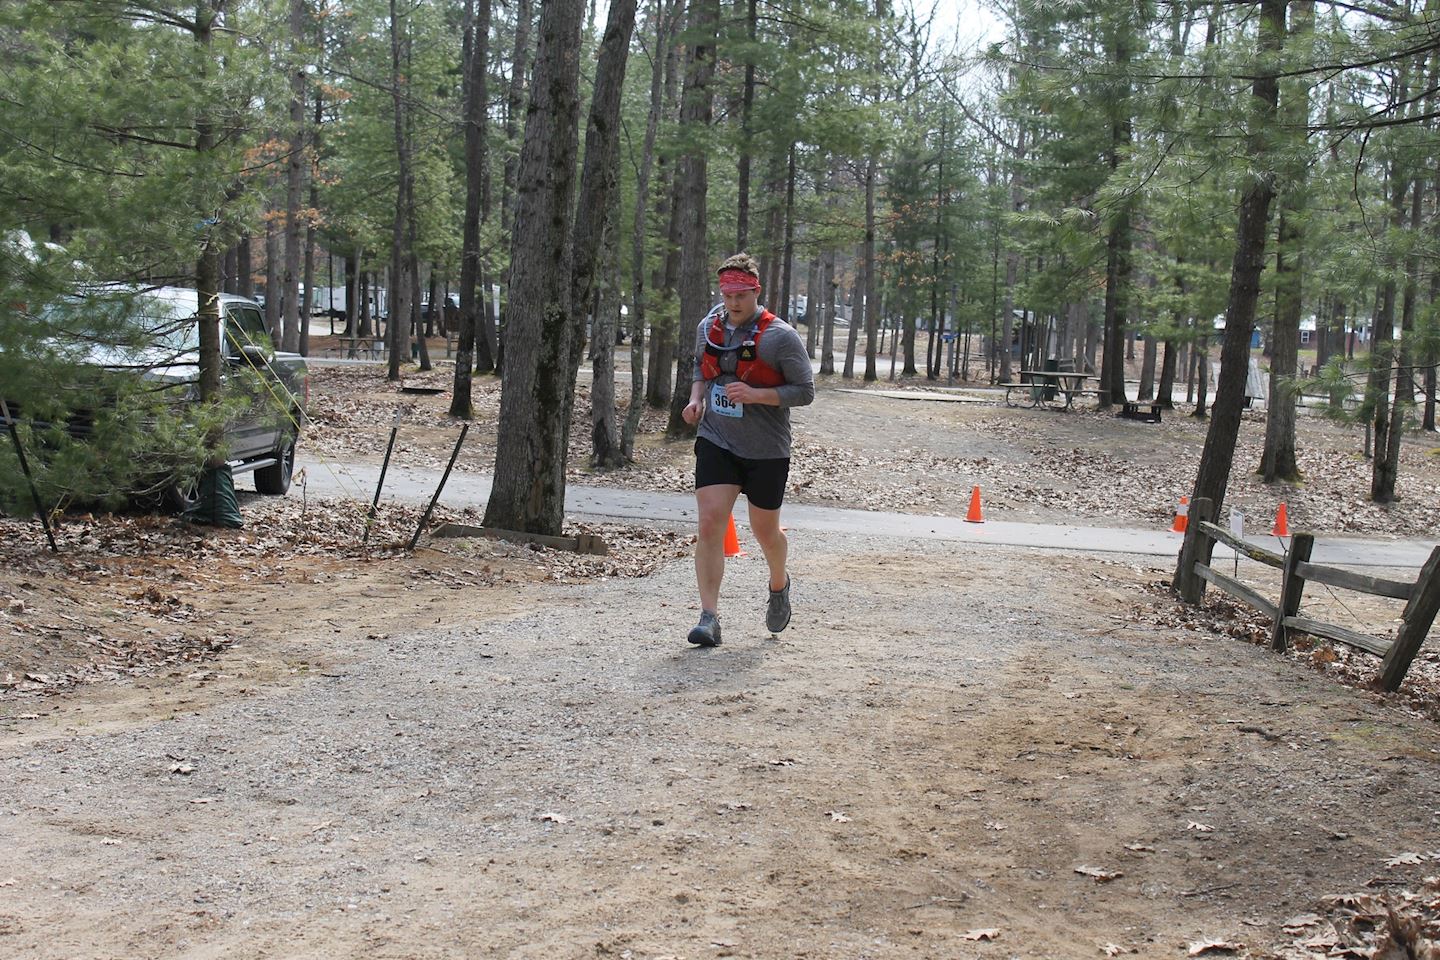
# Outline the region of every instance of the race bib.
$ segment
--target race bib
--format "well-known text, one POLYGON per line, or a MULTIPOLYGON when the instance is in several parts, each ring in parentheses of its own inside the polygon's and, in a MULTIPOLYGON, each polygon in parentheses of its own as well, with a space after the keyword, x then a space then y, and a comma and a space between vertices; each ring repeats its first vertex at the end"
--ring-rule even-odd
POLYGON ((726 394, 724 387, 717 382, 712 385, 710 396, 710 407, 712 411, 721 416, 736 418, 743 418, 743 404, 731 400, 726 394))

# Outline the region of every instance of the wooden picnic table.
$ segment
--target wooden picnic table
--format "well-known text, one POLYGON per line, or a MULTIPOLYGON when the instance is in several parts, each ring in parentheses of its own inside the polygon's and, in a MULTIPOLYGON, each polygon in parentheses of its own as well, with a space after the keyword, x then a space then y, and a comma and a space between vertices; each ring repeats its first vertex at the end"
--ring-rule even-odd
POLYGON ((1019 383, 1006 384, 1006 406, 1024 405, 1031 407, 1044 406, 1054 409, 1071 410, 1076 397, 1084 395, 1100 396, 1101 390, 1084 390, 1085 381, 1092 378, 1090 374, 1072 371, 1050 371, 1021 370, 1019 383), (1020 392, 1021 403, 1017 404, 1012 396, 1016 390, 1020 392))

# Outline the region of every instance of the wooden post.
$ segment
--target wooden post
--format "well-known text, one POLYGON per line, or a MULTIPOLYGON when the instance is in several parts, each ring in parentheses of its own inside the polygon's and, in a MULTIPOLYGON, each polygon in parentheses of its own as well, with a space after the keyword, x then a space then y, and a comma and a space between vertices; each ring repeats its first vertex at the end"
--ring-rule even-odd
POLYGON ((1304 588, 1304 580, 1298 573, 1298 564, 1309 561, 1313 549, 1314 537, 1309 533, 1296 533, 1286 554, 1283 568, 1281 593, 1276 617, 1271 631, 1271 648, 1280 653, 1288 648, 1288 629, 1284 624, 1285 619, 1298 613, 1304 588))
POLYGON ((1440 609, 1440 546, 1436 546, 1417 578, 1414 592, 1406 606, 1398 634, 1383 659, 1380 674, 1374 685, 1386 692, 1393 692, 1398 689, 1440 609))
POLYGON ((1185 536, 1180 553, 1172 589, 1187 604, 1198 604, 1203 596, 1206 582, 1194 572, 1196 562, 1208 563, 1213 543, 1207 535, 1201 532, 1200 524, 1213 518, 1214 508, 1213 501, 1207 498, 1198 498, 1191 503, 1185 536))

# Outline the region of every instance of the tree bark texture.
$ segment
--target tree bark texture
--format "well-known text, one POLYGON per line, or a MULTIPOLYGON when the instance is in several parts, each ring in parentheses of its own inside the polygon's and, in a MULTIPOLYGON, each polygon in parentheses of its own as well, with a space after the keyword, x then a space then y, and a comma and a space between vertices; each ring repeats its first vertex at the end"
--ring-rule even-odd
MULTIPOLYGON (((1394 392, 1387 443, 1383 453, 1390 501, 1396 499, 1395 488, 1399 476, 1400 456, 1405 420, 1416 404, 1414 400, 1416 386, 1414 377, 1412 336, 1414 329, 1418 294, 1419 252, 1412 246, 1406 256, 1405 267, 1405 282, 1401 311, 1400 338, 1395 354, 1394 392)), ((1410 222, 1410 236, 1419 236, 1422 220, 1422 182, 1417 178, 1413 183, 1410 222)), ((1375 459, 1378 466, 1382 456, 1382 452, 1377 444, 1375 459)))
MULTIPOLYGON (((573 364, 578 368, 580 344, 584 342, 584 314, 593 302, 615 316, 595 317, 591 349, 596 359, 592 393, 594 463, 601 467, 620 466, 619 441, 614 422, 614 334, 618 320, 619 298, 615 277, 614 250, 618 234, 618 201, 617 192, 621 98, 636 10, 636 0, 612 0, 601 42, 587 126, 583 167, 573 233, 574 254, 571 297, 577 324, 573 364), (603 293, 594 295, 601 259, 609 253, 603 293)), ((565 412, 567 432, 574 401, 574 372, 572 368, 565 412)))
POLYGON ((835 252, 827 249, 822 258, 822 272, 820 284, 820 305, 823 327, 820 350, 820 374, 825 375, 833 375, 835 371, 834 360, 834 327, 836 292, 835 269, 835 252))
POLYGON ((617 192, 621 98, 636 10, 636 0, 612 0, 601 44, 587 124, 583 165, 573 228, 573 265, 571 299, 577 319, 576 344, 583 343, 585 313, 592 305, 597 269, 597 258, 604 241, 608 221, 617 205, 612 201, 617 192))
POLYGON ((264 248, 266 261, 264 291, 265 302, 264 306, 266 327, 274 344, 283 344, 283 327, 281 315, 281 295, 280 272, 281 252, 280 235, 275 226, 275 211, 270 208, 265 218, 265 231, 264 248))
MULTIPOLYGON (((1278 86, 1272 54, 1280 49, 1284 37, 1287 0, 1261 0, 1257 61, 1263 65, 1252 86, 1252 114, 1246 152, 1252 171, 1240 204, 1222 350, 1220 377, 1191 500, 1206 498, 1214 504, 1214 516, 1220 516, 1234 457, 1242 413, 1250 343, 1265 260, 1265 247, 1271 203, 1275 195, 1269 138, 1277 115, 1278 86)), ((1208 564, 1214 543, 1205 538, 1206 546, 1197 561, 1208 564)), ((1187 582, 1191 571, 1177 569, 1172 584, 1187 582)))
MULTIPOLYGON (((865 191, 865 229, 863 247, 865 287, 864 292, 864 314, 866 337, 866 368, 864 378, 865 382, 873 382, 878 379, 876 351, 877 347, 876 336, 879 318, 878 287, 876 272, 876 242, 875 193, 878 168, 878 159, 873 149, 866 164, 865 191)), ((913 346, 908 360, 909 374, 914 374, 913 346)))
POLYGON ((394 132, 399 169, 392 237, 391 275, 387 308, 387 341, 389 346, 388 379, 394 381, 400 380, 400 366, 408 359, 411 308, 410 283, 407 275, 410 261, 409 238, 411 175, 407 114, 408 86, 403 65, 406 41, 402 36, 401 22, 397 12, 396 0, 390 0, 391 77, 394 132))
POLYGON ((850 319, 847 329, 846 352, 842 375, 846 379, 853 379, 858 339, 858 332, 863 319, 862 306, 866 284, 865 274, 866 264, 863 243, 857 245, 855 255, 856 275, 851 294, 850 311, 850 319))
MULTIPOLYGON (((707 245, 707 150, 703 147, 683 155, 678 165, 680 216, 679 338, 676 359, 675 388, 672 395, 667 435, 673 438, 693 434, 694 428, 685 423, 681 414, 689 399, 694 363, 693 347, 685 335, 705 316, 711 304, 711 269, 707 245)), ((720 14, 719 0, 695 0, 692 6, 691 33, 693 45, 682 98, 681 125, 694 136, 708 139, 713 109, 713 84, 716 50, 716 36, 720 14)))
POLYGON ((616 426, 615 369, 615 332, 618 327, 620 300, 616 267, 616 249, 618 229, 618 198, 611 198, 615 208, 605 220, 602 248, 597 259, 597 274, 594 285, 594 316, 591 339, 592 378, 591 383, 591 466, 598 469, 611 469, 624 465, 620 436, 616 426))
POLYGON ((290 48, 290 100, 289 109, 290 131, 286 169, 286 208, 284 237, 283 298, 283 324, 282 345, 284 350, 298 353, 300 341, 301 307, 299 294, 302 253, 301 216, 301 198, 304 179, 304 158, 307 132, 306 105, 306 69, 299 51, 304 40, 306 16, 305 0, 290 0, 289 8, 290 48))
MULTIPOLYGON (((1292 383, 1297 373, 1301 314, 1303 310, 1305 215, 1308 170, 1302 166, 1294 171, 1280 201, 1276 259, 1276 308, 1271 339, 1271 369, 1267 401, 1265 441, 1259 471, 1265 483, 1300 480, 1296 449, 1296 398, 1292 383)), ((1282 111, 1292 129, 1303 130, 1309 114, 1308 78, 1301 78, 1288 85, 1282 111)), ((1291 34, 1300 38, 1312 31, 1315 0, 1297 0, 1291 7, 1291 34)))
POLYGON ((522 131, 521 115, 525 108, 526 81, 529 73, 530 39, 533 15, 532 0, 515 0, 515 36, 512 50, 510 84, 508 92, 505 126, 505 139, 513 146, 505 161, 502 188, 502 227, 507 234, 511 232, 514 223, 513 212, 516 201, 515 195, 517 168, 521 146, 516 142, 522 131))
POLYGON ((653 7, 654 39, 651 61, 651 81, 649 107, 638 172, 632 236, 631 354, 632 358, 631 403, 622 433, 622 451, 626 462, 632 458, 633 439, 637 430, 647 383, 645 337, 648 304, 646 286, 647 260, 646 238, 648 234, 649 213, 656 142, 663 103, 665 64, 669 61, 670 36, 679 0, 665 0, 653 7))
POLYGON ((737 230, 736 251, 744 251, 748 242, 750 198, 750 186, 753 146, 751 124, 755 95, 755 73, 754 52, 757 33, 757 0, 747 0, 746 26, 750 49, 746 56, 742 97, 738 167, 737 230))
POLYGON ((573 397, 576 358, 581 347, 570 297, 573 267, 570 225, 574 207, 578 139, 580 31, 584 12, 584 0, 551 0, 542 6, 536 60, 516 185, 515 221, 527 225, 512 236, 508 313, 494 484, 484 517, 485 526, 558 536, 563 525, 568 429, 566 413, 573 397))
MULTIPOLYGON (((195 266, 197 302, 201 319, 199 330, 198 385, 201 403, 214 403, 220 399, 222 338, 221 316, 219 296, 220 272, 219 252, 215 240, 216 226, 210 226, 201 238, 199 253, 195 266)), ((212 0, 200 0, 196 4, 193 37, 202 53, 197 59, 200 71, 199 84, 203 87, 207 82, 212 59, 213 34, 217 11, 212 0)), ((195 120, 195 154, 203 160, 216 149, 216 139, 214 123, 208 113, 202 110, 195 120)), ((213 434, 206 439, 206 449, 214 454, 221 438, 213 434)))
POLYGON ((471 0, 466 4, 468 60, 466 64, 464 145, 466 170, 466 196, 462 227, 460 314, 450 415, 467 419, 473 416, 473 373, 494 370, 494 331, 480 286, 481 268, 480 236, 484 210, 485 173, 488 162, 487 135, 489 33, 492 14, 491 0, 471 0))

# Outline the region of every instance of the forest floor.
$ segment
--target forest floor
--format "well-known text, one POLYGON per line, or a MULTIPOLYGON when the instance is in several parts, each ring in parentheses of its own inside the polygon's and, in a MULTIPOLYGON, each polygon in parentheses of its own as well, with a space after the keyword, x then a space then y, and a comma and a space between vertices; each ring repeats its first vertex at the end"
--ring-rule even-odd
MULTIPOLYGON (((669 525, 592 525, 613 547, 600 559, 495 542, 427 540, 405 552, 419 510, 386 503, 364 545, 364 502, 317 502, 299 489, 281 501, 242 495, 246 528, 220 532, 147 516, 66 516, 55 555, 33 524, 0 519, 0 793, 0 955, 20 957, 770 957, 1425 956, 1439 916, 1440 660, 1432 638, 1401 696, 1365 691, 1374 658, 1313 644, 1280 658, 1258 643, 1264 620, 1221 598, 1190 610, 1168 598, 1171 559, 1077 554, 808 531, 794 543, 795 621, 776 639, 761 629, 763 561, 732 560, 720 648, 691 650, 682 639, 694 616, 688 530, 669 525)), ((957 515, 980 484, 988 517, 1110 526, 1166 526, 1192 478, 1205 425, 1177 414, 1154 426, 1101 415, 1008 409, 987 393, 976 403, 896 400, 833 382, 796 419, 795 502, 957 515)), ((1440 465, 1433 439, 1408 438, 1399 505, 1373 508, 1355 430, 1301 418, 1302 485, 1271 491, 1249 477, 1264 422, 1248 415, 1230 499, 1264 530, 1283 499, 1294 528, 1410 539, 1434 537, 1440 465)), ((398 412, 403 463, 442 463, 458 431, 444 395, 404 394, 370 368, 316 369, 306 450, 324 460, 378 459, 398 412)), ((687 446, 660 441, 650 413, 634 467, 604 474, 572 468, 572 482, 686 490, 687 446)), ((489 471, 499 387, 482 379, 462 470, 489 471)), ((1376 634, 1392 631, 1396 610, 1344 596, 1330 605, 1376 634)), ((586 432, 579 429, 572 464, 583 464, 586 432)))

